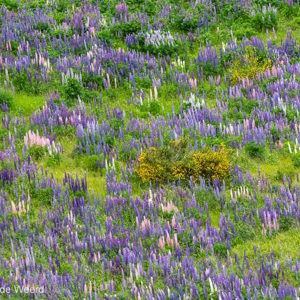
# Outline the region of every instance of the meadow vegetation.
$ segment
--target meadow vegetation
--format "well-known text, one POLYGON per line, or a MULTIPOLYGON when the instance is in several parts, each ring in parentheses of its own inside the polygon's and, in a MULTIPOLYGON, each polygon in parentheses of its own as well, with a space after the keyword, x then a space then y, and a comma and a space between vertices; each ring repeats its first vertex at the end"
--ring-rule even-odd
POLYGON ((0 0, 0 140, 0 287, 42 287, 45 293, 27 295, 17 292, 0 294, 1 299, 283 299, 298 299, 300 295, 300 200, 300 115, 300 4, 298 0, 237 0, 191 1, 41 0, 0 0))

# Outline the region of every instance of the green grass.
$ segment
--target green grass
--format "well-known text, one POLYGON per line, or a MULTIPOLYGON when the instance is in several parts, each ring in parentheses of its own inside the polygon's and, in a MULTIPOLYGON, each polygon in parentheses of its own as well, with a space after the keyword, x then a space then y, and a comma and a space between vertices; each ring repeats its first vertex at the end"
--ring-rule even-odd
POLYGON ((48 166, 46 160, 41 160, 43 161, 38 162, 39 167, 43 167, 43 169, 47 170, 50 174, 52 173, 55 179, 61 181, 64 177, 65 172, 75 177, 77 173, 80 178, 84 176, 85 173, 87 177, 88 187, 90 191, 98 192, 101 196, 105 194, 105 187, 106 183, 105 180, 105 176, 101 176, 99 172, 90 171, 84 167, 77 167, 76 162, 72 157, 72 152, 76 144, 71 140, 67 138, 63 138, 59 141, 63 147, 64 152, 61 155, 59 164, 52 166, 48 166))
POLYGON ((43 96, 38 95, 38 96, 33 95, 19 94, 15 94, 13 98, 12 113, 16 113, 20 112, 24 115, 26 116, 30 116, 34 111, 41 107, 45 104, 45 100, 43 96))
POLYGON ((245 250, 249 259, 254 259, 256 256, 253 251, 254 245, 260 248, 260 253, 263 255, 268 254, 274 251, 275 256, 282 262, 291 257, 295 259, 300 257, 299 247, 300 243, 300 227, 296 227, 282 233, 278 233, 272 237, 256 238, 255 240, 247 241, 245 243, 237 245, 232 249, 232 253, 236 253, 240 256, 243 256, 245 250))
POLYGON ((260 167, 260 173, 265 177, 271 180, 272 182, 280 184, 281 182, 280 174, 285 173, 288 175, 294 175, 298 172, 300 172, 300 168, 296 168, 293 164, 291 156, 289 153, 282 151, 279 152, 274 150, 271 154, 268 148, 263 159, 255 158, 251 158, 246 154, 244 150, 239 152, 239 156, 237 160, 238 164, 245 172, 249 172, 253 176, 258 176, 258 170, 260 167), (284 171, 282 167, 282 166, 284 166, 284 171))
POLYGON ((295 286, 300 287, 300 283, 297 279, 290 275, 289 270, 285 265, 288 259, 292 259, 295 264, 296 259, 300 259, 299 244, 300 246, 300 228, 299 226, 282 233, 278 233, 272 237, 257 238, 251 241, 247 241, 244 243, 238 245, 231 250, 231 253, 236 253, 241 258, 244 256, 245 250, 251 266, 253 264, 255 259, 257 258, 257 254, 254 253, 254 246, 260 249, 259 252, 261 256, 263 255, 265 256, 273 252, 275 257, 279 262, 281 266, 285 271, 285 275, 289 282, 295 286))

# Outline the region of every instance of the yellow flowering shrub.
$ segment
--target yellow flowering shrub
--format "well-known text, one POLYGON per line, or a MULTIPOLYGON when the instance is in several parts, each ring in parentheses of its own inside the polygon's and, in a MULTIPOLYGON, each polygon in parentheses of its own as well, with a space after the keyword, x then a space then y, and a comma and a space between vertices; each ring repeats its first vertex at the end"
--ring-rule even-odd
POLYGON ((153 147, 145 151, 143 151, 140 155, 138 159, 138 166, 136 169, 137 175, 141 178, 143 182, 154 181, 152 182, 158 181, 160 181, 159 182, 163 180, 163 175, 164 167, 160 164, 158 163, 156 158, 157 154, 157 149, 153 147))
POLYGON ((150 148, 142 152, 139 157, 137 166, 135 170, 143 182, 156 182, 163 183, 169 181, 174 181, 179 179, 183 180, 187 180, 192 176, 196 182, 200 176, 208 180, 224 179, 230 175, 230 169, 231 165, 230 160, 230 153, 232 152, 223 145, 216 151, 209 148, 205 148, 197 152, 190 152, 188 145, 185 139, 181 139, 172 142, 167 146, 160 148, 150 148))
POLYGON ((231 165, 229 155, 231 151, 227 149, 222 145, 218 151, 214 151, 209 148, 205 148, 201 151, 197 152, 193 154, 193 175, 196 181, 200 176, 206 179, 213 180, 219 179, 220 180, 227 178, 230 174, 230 169, 231 165))
POLYGON ((249 48, 243 58, 236 59, 233 64, 233 66, 230 73, 231 82, 232 84, 236 84, 243 78, 253 79, 258 73, 262 73, 271 68, 272 64, 270 59, 268 59, 263 62, 259 62, 259 59, 252 48, 249 48))
POLYGON ((193 166, 191 165, 191 161, 187 162, 188 161, 180 161, 173 164, 172 165, 172 178, 176 180, 181 179, 189 179, 193 172, 193 166))

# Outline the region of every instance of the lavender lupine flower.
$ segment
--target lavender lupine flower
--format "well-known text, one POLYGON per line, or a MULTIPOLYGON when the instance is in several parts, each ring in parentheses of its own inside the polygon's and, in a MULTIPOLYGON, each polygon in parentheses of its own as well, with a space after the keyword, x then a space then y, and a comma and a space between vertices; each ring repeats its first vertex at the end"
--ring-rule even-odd
POLYGON ((118 13, 126 13, 128 11, 128 7, 125 2, 123 2, 121 3, 116 5, 115 8, 118 13))

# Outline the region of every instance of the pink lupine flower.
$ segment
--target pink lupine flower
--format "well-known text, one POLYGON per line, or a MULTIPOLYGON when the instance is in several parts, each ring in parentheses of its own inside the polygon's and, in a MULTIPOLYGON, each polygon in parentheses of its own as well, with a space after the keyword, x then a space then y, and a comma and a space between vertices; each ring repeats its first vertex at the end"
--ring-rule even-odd
POLYGON ((53 140, 51 144, 50 140, 46 137, 42 136, 40 136, 38 131, 35 133, 30 130, 29 130, 27 134, 24 137, 24 143, 27 147, 36 146, 47 147, 48 149, 49 154, 51 155, 54 153, 59 153, 61 149, 60 150, 60 146, 55 144, 53 140))
POLYGON ((265 235, 266 235, 266 230, 264 224, 262 224, 262 234, 265 235))
POLYGON ((162 249, 166 248, 165 247, 165 241, 164 236, 161 236, 158 241, 158 247, 162 249))
POLYGON ((178 208, 171 202, 169 202, 165 205, 161 204, 162 211, 165 212, 171 213, 172 211, 177 212, 178 212, 178 208))

